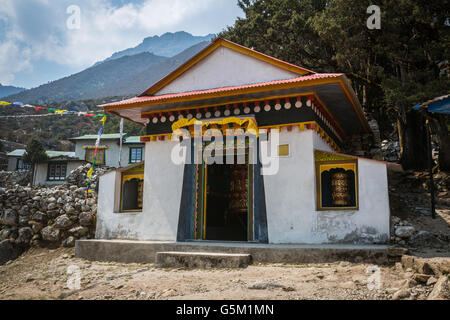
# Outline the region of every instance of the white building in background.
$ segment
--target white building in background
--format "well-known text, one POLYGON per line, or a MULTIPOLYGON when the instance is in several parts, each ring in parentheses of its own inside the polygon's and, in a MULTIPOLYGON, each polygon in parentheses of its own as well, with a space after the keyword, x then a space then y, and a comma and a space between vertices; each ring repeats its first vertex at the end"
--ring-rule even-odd
MULTIPOLYGON (((75 152, 55 151, 46 151, 48 157, 48 161, 40 163, 36 166, 33 181, 33 185, 52 185, 63 184, 71 171, 88 162, 92 162, 95 148, 95 141, 99 135, 87 135, 70 139, 75 145, 75 152)), ((128 166, 131 164, 143 162, 145 144, 140 142, 140 137, 124 135, 121 160, 119 165, 120 145, 120 134, 104 134, 101 139, 96 166, 107 166, 111 167, 128 166)), ((16 171, 31 170, 31 165, 24 162, 23 157, 25 153, 25 149, 17 149, 7 154, 8 160, 8 171, 16 171)))
MULTIPOLYGON (((34 174, 33 181, 33 185, 54 185, 63 184, 70 173, 73 170, 84 164, 86 162, 76 157, 74 152, 54 151, 45 151, 48 157, 47 161, 37 164, 34 174)), ((7 154, 8 158, 8 171, 16 171, 31 170, 31 165, 24 162, 23 157, 25 153, 25 149, 17 149, 7 154)))
MULTIPOLYGON (((101 142, 98 151, 98 156, 96 165, 115 167, 126 166, 143 161, 144 158, 145 144, 141 142, 139 136, 129 136, 125 133, 123 136, 122 153, 120 156, 120 133, 115 134, 103 134, 101 137, 101 142)), ((80 159, 90 162, 92 162, 95 148, 95 143, 99 135, 86 135, 69 139, 71 141, 75 144, 75 156, 80 159)))
MULTIPOLYGON (((100 239, 121 239, 179 241, 204 240, 294 244, 299 243, 386 243, 390 236, 390 214, 388 192, 387 169, 397 167, 389 163, 342 154, 343 141, 351 135, 371 133, 357 97, 344 74, 321 74, 276 59, 222 39, 218 39, 209 46, 137 97, 100 106, 108 112, 146 126, 148 134, 139 138, 145 145, 145 162, 132 165, 109 172, 100 177, 96 237, 100 239), (243 164, 182 163, 172 161, 173 152, 179 141, 177 135, 180 129, 186 129, 193 138, 194 125, 200 125, 201 152, 213 148, 217 155, 231 149, 247 156, 257 150, 257 163, 247 160, 243 164), (209 135, 208 129, 213 129, 225 140, 226 129, 243 129, 257 141, 257 145, 216 143, 209 135), (260 152, 267 144, 276 146, 270 157, 278 163, 278 169, 270 174, 262 174, 265 167, 260 152)), ((194 151, 194 139, 185 138, 187 149, 194 151)), ((106 145, 110 151, 113 146, 106 145)))

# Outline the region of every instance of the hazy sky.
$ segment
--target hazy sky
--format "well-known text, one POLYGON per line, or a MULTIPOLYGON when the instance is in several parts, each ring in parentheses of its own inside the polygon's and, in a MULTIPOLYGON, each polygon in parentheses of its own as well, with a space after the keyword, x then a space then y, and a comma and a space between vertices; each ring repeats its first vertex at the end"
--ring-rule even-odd
POLYGON ((162 34, 166 32, 186 31, 195 35, 205 35, 211 33, 218 33, 233 23, 238 16, 243 16, 243 12, 237 5, 237 0, 55 0, 0 0, 0 84, 30 88, 78 72, 100 60, 107 58, 114 52, 138 45, 145 37, 162 34), (74 5, 80 9, 79 21, 73 16, 74 11, 67 12, 68 8, 74 5), (68 27, 75 26, 80 20, 79 29, 68 27))

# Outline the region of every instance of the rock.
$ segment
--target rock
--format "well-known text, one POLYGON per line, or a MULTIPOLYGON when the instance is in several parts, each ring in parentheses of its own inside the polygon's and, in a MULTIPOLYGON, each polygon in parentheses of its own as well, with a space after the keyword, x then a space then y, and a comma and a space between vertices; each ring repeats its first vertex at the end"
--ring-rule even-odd
POLYGON ((76 210, 72 205, 68 204, 64 207, 64 211, 67 212, 65 213, 69 215, 77 213, 76 212, 76 210))
POLYGON ((401 300, 409 297, 410 295, 410 290, 408 289, 400 289, 400 290, 394 293, 392 299, 393 300, 401 300))
POLYGON ((271 282, 257 282, 247 286, 248 289, 261 290, 276 288, 283 288, 284 286, 280 284, 271 282))
POLYGON ((32 229, 34 233, 39 233, 43 228, 44 227, 42 223, 37 222, 33 222, 35 223, 32 223, 32 229))
POLYGON ((412 278, 414 280, 419 283, 427 283, 428 279, 432 276, 425 274, 414 274, 412 278))
POLYGON ((58 229, 56 229, 51 226, 44 227, 41 231, 42 238, 47 241, 53 242, 57 242, 59 239, 60 234, 60 230, 58 229))
POLYGON ((416 281, 413 279, 408 279, 405 284, 404 287, 407 288, 412 288, 418 285, 417 281, 416 281))
POLYGON ((434 277, 432 275, 428 280, 426 284, 428 286, 434 285, 434 284, 439 280, 434 277))
POLYGON ((63 246, 66 247, 74 247, 75 245, 75 238, 73 236, 69 236, 69 237, 65 239, 62 243, 63 246))
POLYGON ((450 284, 449 277, 446 275, 442 275, 438 280, 434 287, 434 288, 428 297, 428 300, 449 300, 450 298, 450 284))
POLYGON ((17 239, 17 242, 23 244, 27 244, 30 242, 33 235, 33 230, 29 227, 19 228, 19 235, 17 239))
POLYGON ((0 242, 0 265, 4 264, 8 264, 8 261, 11 261, 15 259, 21 254, 21 249, 16 246, 15 246, 8 240, 4 240, 0 242))
POLYGON ((81 226, 77 227, 75 227, 69 230, 68 232, 78 238, 85 236, 89 233, 89 229, 85 227, 81 226))
POLYGON ((403 239, 411 237, 414 233, 415 231, 414 227, 410 226, 399 226, 401 227, 397 227, 395 231, 395 235, 403 239))
POLYGON ((57 200, 55 199, 57 198, 51 197, 47 199, 47 203, 50 203, 48 204, 52 203, 56 203, 57 200))
POLYGON ((92 225, 94 220, 93 216, 89 213, 85 212, 83 212, 79 215, 79 219, 80 225, 84 226, 88 226, 92 225))
POLYGON ((55 221, 55 227, 59 229, 66 229, 73 225, 73 221, 66 215, 62 215, 58 217, 57 217, 55 221))
POLYGON ((45 220, 46 218, 45 214, 42 212, 38 211, 33 214, 32 213, 31 220, 41 222, 45 220))
POLYGON ((0 224, 10 226, 17 226, 18 222, 18 216, 16 211, 12 209, 5 209, 1 215, 0 216, 0 224))

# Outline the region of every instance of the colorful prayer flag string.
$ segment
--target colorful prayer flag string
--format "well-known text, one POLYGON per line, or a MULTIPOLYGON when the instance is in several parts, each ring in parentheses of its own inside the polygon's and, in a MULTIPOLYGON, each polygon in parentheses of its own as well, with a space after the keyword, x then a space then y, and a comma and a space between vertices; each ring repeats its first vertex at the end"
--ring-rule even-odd
MULTIPOLYGON (((98 137, 95 144, 95 148, 93 156, 93 161, 91 165, 91 168, 88 170, 87 175, 88 179, 91 180, 96 162, 97 162, 98 150, 100 143, 101 139, 101 135, 102 135, 105 123, 107 119, 106 115, 103 115, 102 119, 100 121, 102 124, 100 129, 98 133, 98 137)), ((87 181, 85 190, 86 192, 86 200, 90 191, 91 193, 90 189, 91 181, 87 181)))

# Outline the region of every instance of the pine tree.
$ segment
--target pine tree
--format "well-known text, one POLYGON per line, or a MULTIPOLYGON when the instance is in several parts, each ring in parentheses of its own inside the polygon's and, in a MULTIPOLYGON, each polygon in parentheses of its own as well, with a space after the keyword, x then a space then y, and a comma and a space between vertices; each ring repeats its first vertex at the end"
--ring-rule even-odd
POLYGON ((35 173, 35 168, 38 163, 48 160, 48 157, 43 146, 39 140, 33 138, 28 144, 24 155, 23 160, 25 163, 29 163, 32 165, 32 169, 31 184, 33 184, 34 177, 35 173))

